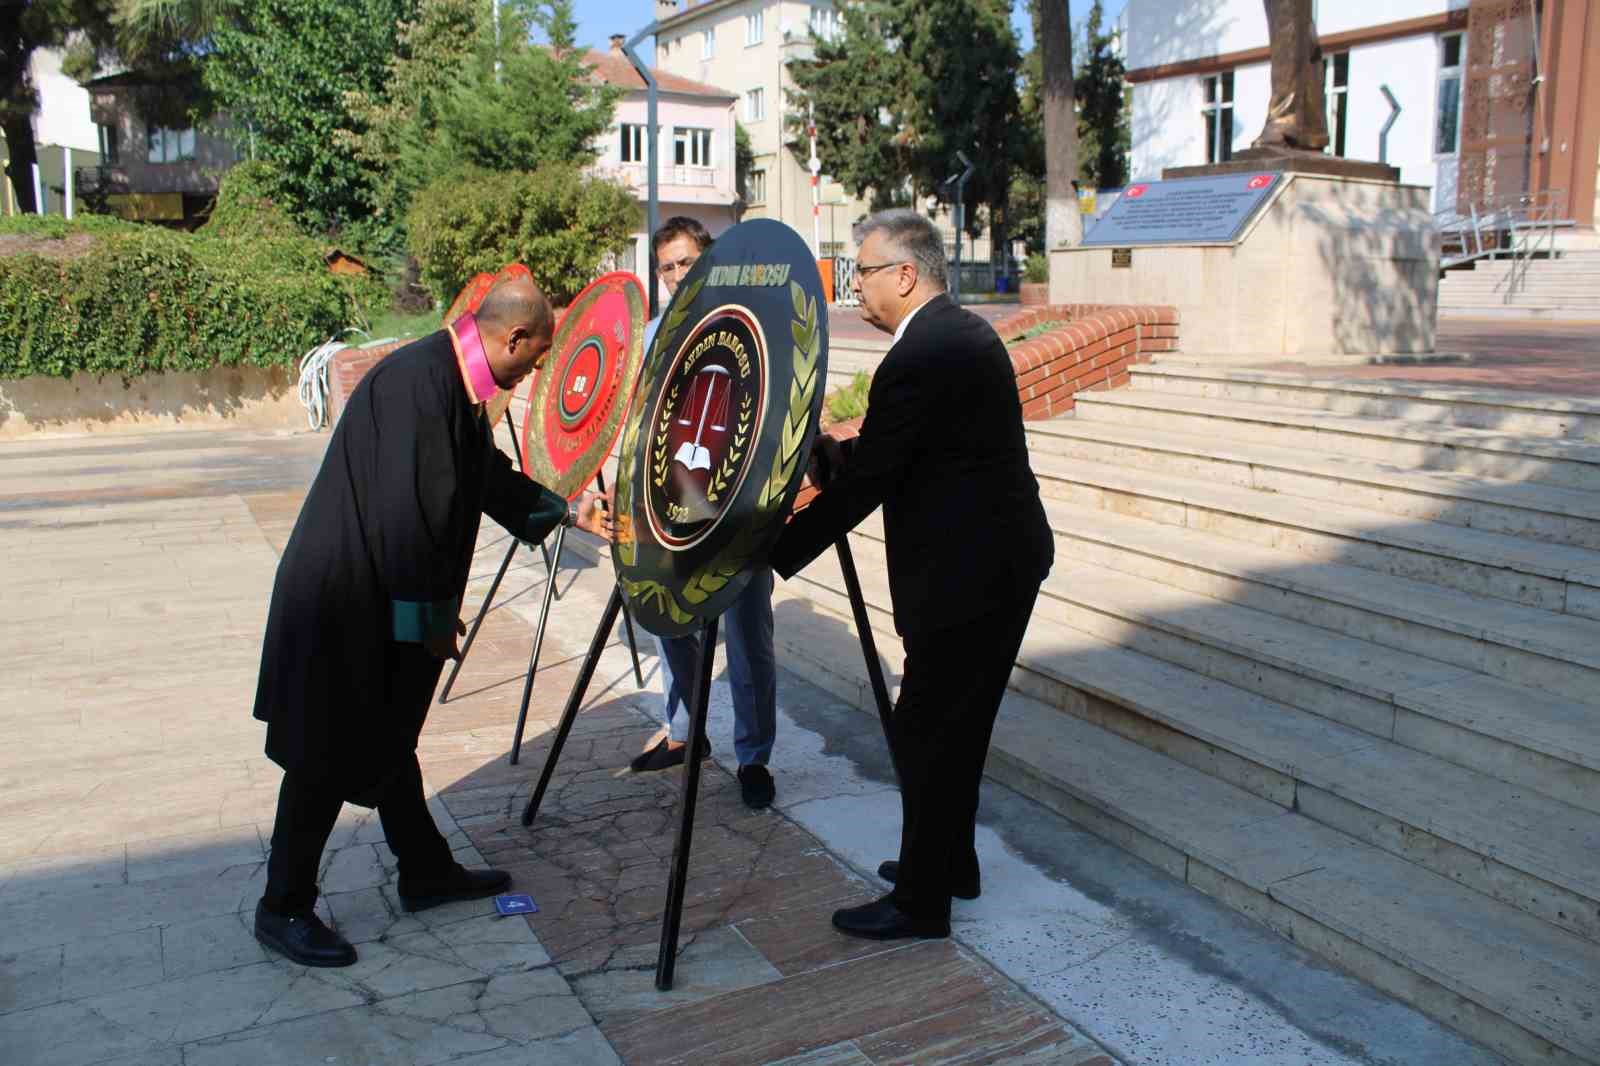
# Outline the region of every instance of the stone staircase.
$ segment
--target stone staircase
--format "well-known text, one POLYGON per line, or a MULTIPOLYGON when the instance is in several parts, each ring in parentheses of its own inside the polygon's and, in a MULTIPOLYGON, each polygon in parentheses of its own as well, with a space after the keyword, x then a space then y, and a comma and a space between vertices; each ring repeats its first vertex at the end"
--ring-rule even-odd
POLYGON ((1564 252, 1557 258, 1532 260, 1528 265, 1525 285, 1508 296, 1508 274, 1513 267, 1509 260, 1478 260, 1473 268, 1447 271, 1439 285, 1439 308, 1441 315, 1536 317, 1579 320, 1600 319, 1600 251, 1578 250, 1564 252))
MULTIPOLYGON (((1600 1062, 1600 403, 1160 365, 1133 368, 1131 389, 1082 395, 1072 419, 1029 423, 1029 439, 1058 549, 997 726, 989 773, 1519 1063, 1600 1062)), ((777 632, 786 664, 866 709, 872 706, 841 580, 831 554, 779 589, 777 632)), ((891 624, 877 515, 851 535, 880 649, 894 678, 903 656, 891 624)))

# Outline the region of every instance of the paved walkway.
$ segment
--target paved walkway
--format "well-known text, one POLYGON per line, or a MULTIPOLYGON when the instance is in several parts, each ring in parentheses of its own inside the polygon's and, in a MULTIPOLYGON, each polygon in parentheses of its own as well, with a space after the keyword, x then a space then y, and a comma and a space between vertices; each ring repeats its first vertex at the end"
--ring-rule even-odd
MULTIPOLYGON (((322 871, 325 915, 358 945, 362 961, 348 970, 310 971, 264 953, 249 934, 279 777, 249 713, 271 576, 326 436, 196 432, 14 443, 0 451, 0 716, 9 740, 0 755, 0 1059, 23 1066, 469 1063, 473 1066, 608 1063, 1019 1063, 1043 1066, 1392 1063, 1471 1066, 1494 1058, 1018 795, 986 785, 980 847, 986 877, 983 899, 958 905, 951 941, 872 944, 834 934, 827 912, 883 891, 868 873, 896 847, 898 810, 877 724, 788 672, 781 677, 776 809, 748 813, 726 765, 731 729, 726 683, 716 683, 711 731, 718 758, 703 780, 676 989, 657 994, 652 975, 680 773, 633 776, 619 770, 643 740, 660 687, 652 653, 642 691, 620 643, 609 647, 543 813, 531 833, 516 820, 608 588, 599 570, 565 569, 520 767, 505 760, 543 575, 532 552, 522 552, 450 702, 432 713, 420 753, 437 815, 462 860, 507 865, 542 909, 531 917, 498 918, 486 900, 408 916, 396 906, 393 860, 371 813, 347 806, 322 871)), ((481 538, 474 585, 480 595, 506 545, 492 524, 481 538)), ((780 606, 780 625, 828 625, 792 600, 780 606)))

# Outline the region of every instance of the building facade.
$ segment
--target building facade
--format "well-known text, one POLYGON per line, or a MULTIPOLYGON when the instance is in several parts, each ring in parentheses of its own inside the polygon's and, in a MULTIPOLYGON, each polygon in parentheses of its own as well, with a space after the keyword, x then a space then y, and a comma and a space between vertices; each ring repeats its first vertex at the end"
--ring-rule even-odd
POLYGON ((785 144, 794 135, 786 129, 787 93, 795 88, 786 63, 811 57, 813 40, 839 31, 839 15, 830 0, 657 0, 656 64, 664 71, 721 87, 736 95, 737 121, 747 131, 755 158, 747 191, 746 217, 776 219, 794 228, 809 243, 815 239, 818 257, 853 255, 852 226, 869 208, 826 177, 827 160, 821 160, 820 210, 814 209, 811 173, 785 144))
MULTIPOLYGON (((98 164, 101 153, 101 135, 91 117, 89 93, 61 71, 61 52, 42 49, 34 52, 30 61, 30 76, 39 96, 39 106, 32 118, 44 213, 65 214, 67 191, 77 168, 98 164)), ((13 189, 7 180, 2 209, 9 215, 17 210, 13 189)), ((9 163, 9 151, 4 140, 0 137, 0 160, 9 163)), ((23 181, 32 180, 24 174, 23 181)))
MULTIPOLYGON (((677 215, 696 218, 714 237, 740 220, 742 206, 736 184, 735 138, 737 97, 731 92, 653 67, 658 86, 657 115, 658 202, 661 220, 677 215)), ((627 185, 642 204, 648 199, 648 94, 645 82, 622 52, 622 35, 615 35, 608 52, 592 51, 586 58, 596 80, 622 88, 626 93, 616 104, 612 127, 595 146, 598 153, 592 172, 627 185)), ((617 267, 645 276, 648 266, 648 235, 642 228, 634 234, 633 247, 618 260, 617 267)))
MULTIPOLYGON (((1316 23, 1324 56, 1330 152, 1353 159, 1384 160, 1400 169, 1402 183, 1431 186, 1435 211, 1483 209, 1523 197, 1547 196, 1559 200, 1561 216, 1592 230, 1596 212, 1596 171, 1600 154, 1600 8, 1586 0, 1342 0, 1316 4, 1316 23)), ((1261 0, 1128 0, 1125 16, 1128 80, 1133 85, 1131 172, 1136 181, 1158 179, 1165 168, 1226 160, 1257 138, 1266 122, 1270 68, 1265 11, 1261 0)))

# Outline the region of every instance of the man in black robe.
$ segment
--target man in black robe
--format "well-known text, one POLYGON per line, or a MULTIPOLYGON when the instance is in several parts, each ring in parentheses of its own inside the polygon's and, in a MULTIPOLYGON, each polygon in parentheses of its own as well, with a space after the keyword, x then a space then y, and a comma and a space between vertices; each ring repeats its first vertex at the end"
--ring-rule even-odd
MULTIPOLYGON (((1039 590, 1053 562, 1053 539, 1029 462, 1015 375, 1007 350, 990 325, 949 300, 943 239, 927 219, 904 210, 875 214, 856 229, 859 246, 856 287, 866 321, 895 338, 873 378, 864 422, 853 451, 816 500, 789 523, 770 556, 773 568, 787 580, 881 505, 894 621, 906 650, 901 690, 891 721, 891 748, 900 780, 903 824, 899 855, 878 868, 895 890, 878 901, 834 912, 833 925, 848 934, 873 939, 949 936, 952 897, 976 899, 981 889, 974 839, 980 784, 994 723, 1039 590)), ((824 436, 818 448, 837 470, 841 461, 824 436)))
POLYGON ((458 657, 459 611, 482 513, 525 541, 540 541, 560 522, 598 528, 594 497, 582 500, 581 523, 565 499, 517 473, 493 443, 484 404, 496 390, 513 388, 548 355, 554 327, 551 306, 530 278, 506 280, 489 293, 477 313, 397 351, 373 368, 350 396, 280 562, 271 602, 254 713, 267 724, 266 754, 284 769, 264 892, 256 911, 255 932, 261 942, 304 965, 343 966, 355 962, 355 948, 314 915, 320 857, 344 801, 377 809, 388 845, 399 862, 398 896, 407 911, 496 894, 511 881, 505 872, 460 867, 427 810, 416 748, 443 662, 458 657))

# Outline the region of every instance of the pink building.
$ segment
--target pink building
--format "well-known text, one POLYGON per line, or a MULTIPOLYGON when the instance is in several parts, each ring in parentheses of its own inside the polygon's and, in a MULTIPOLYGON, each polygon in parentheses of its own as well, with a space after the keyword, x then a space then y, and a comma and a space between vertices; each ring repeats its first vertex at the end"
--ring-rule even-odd
MULTIPOLYGON (((736 185, 735 162, 736 96, 721 89, 655 69, 658 86, 657 121, 658 194, 661 219, 683 214, 700 220, 714 237, 738 221, 743 208, 736 185)), ((616 107, 613 127, 603 138, 594 170, 627 183, 642 204, 647 198, 647 91, 644 81, 621 51, 622 35, 612 37, 609 52, 591 51, 587 57, 597 79, 627 91, 616 107)), ((647 235, 641 228, 629 253, 620 258, 617 267, 643 274, 648 255, 647 235)))

